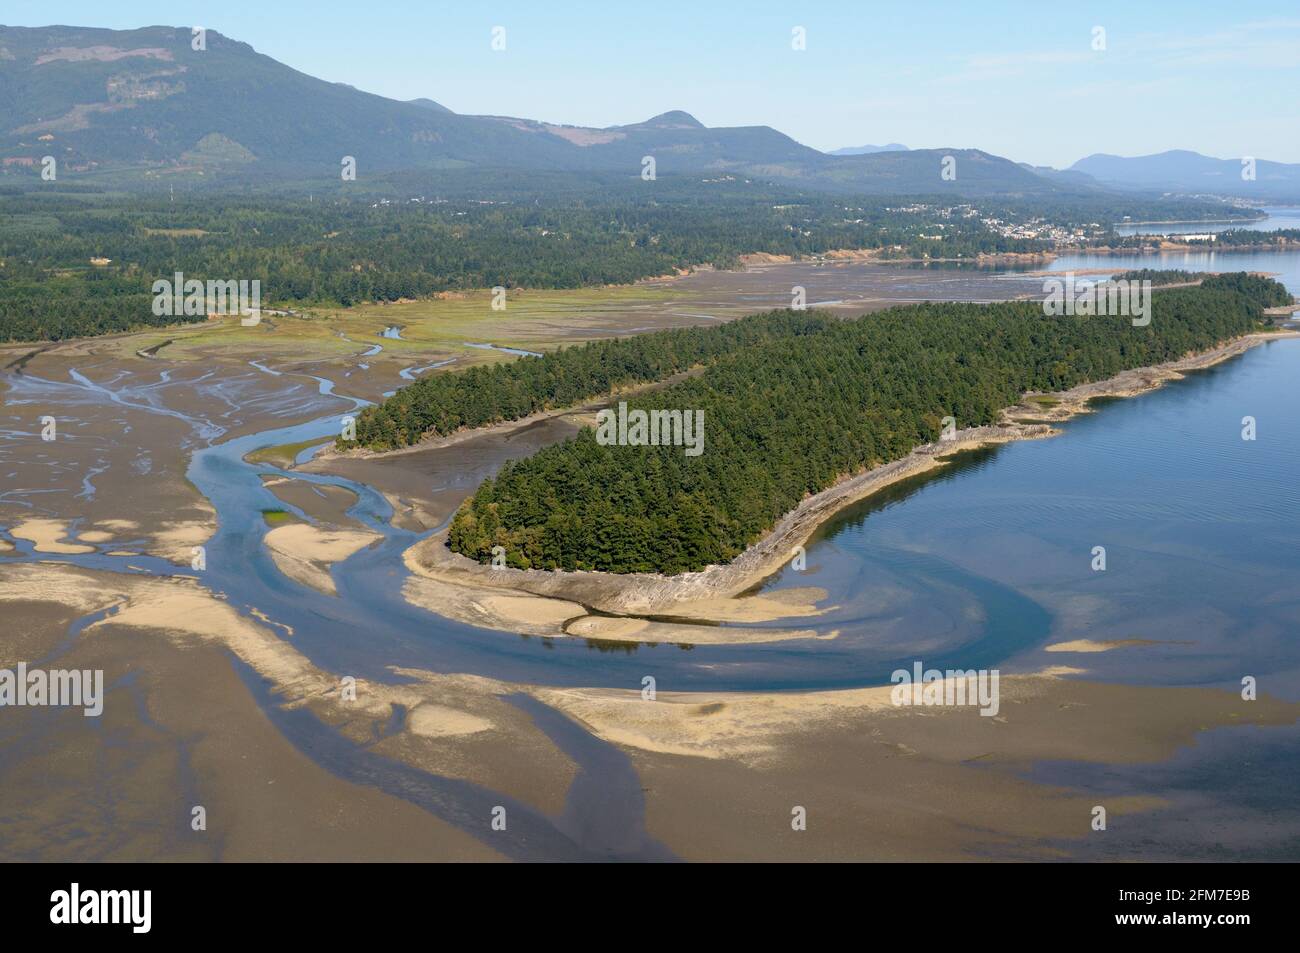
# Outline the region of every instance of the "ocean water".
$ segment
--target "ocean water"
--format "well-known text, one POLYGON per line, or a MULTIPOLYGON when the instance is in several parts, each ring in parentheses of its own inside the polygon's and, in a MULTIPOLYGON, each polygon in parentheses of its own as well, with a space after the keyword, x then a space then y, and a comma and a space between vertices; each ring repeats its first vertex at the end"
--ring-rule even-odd
MULTIPOLYGON (((1044 650, 1047 645, 1079 639, 1138 640, 1152 644, 1083 656, 1098 677, 1136 683, 1237 685, 1250 674, 1273 694, 1300 699, 1300 340, 1284 338, 1135 398, 1095 402, 1094 412, 1064 423, 1062 436, 975 451, 945 470, 900 484, 837 515, 808 546, 808 571, 785 570, 765 587, 820 586, 837 608, 818 621, 819 628, 841 627, 838 652, 856 643, 862 655, 895 657, 907 649, 926 662, 955 658, 975 665, 996 645, 1004 669, 1033 669, 1082 657, 1044 650), (1243 440, 1243 418, 1255 420, 1255 440, 1243 440), (1097 546, 1105 551, 1105 570, 1093 569, 1097 546)), ((1295 293, 1300 291, 1300 251, 1187 256, 1066 256, 1053 263, 1054 270, 1145 267, 1272 271, 1295 293)))
MULTIPOLYGON (((1060 437, 975 451, 936 476, 922 476, 841 513, 808 545, 808 572, 784 571, 765 587, 823 585, 837 609, 820 622, 844 626, 836 647, 854 668, 864 656, 892 657, 910 651, 928 667, 981 667, 987 646, 1004 655, 996 667, 1008 673, 1065 664, 1087 670, 1077 677, 1140 685, 1196 685, 1238 692, 1245 677, 1255 678, 1260 694, 1300 701, 1300 338, 1272 342, 1138 397, 1097 402, 1094 412, 1065 423, 1060 437), (1048 652, 1047 646, 1080 639, 1140 642, 1101 653, 1048 652), (1256 440, 1242 440, 1244 417, 1255 418, 1256 440), (1094 569, 1096 547, 1105 547, 1105 570, 1094 569)), ((1225 727, 1202 733, 1167 759, 1140 763, 1039 762, 1025 770, 1026 778, 1090 795, 1103 805, 1123 796, 1159 797, 1163 808, 1111 817, 1108 831, 1060 842, 1063 856, 1100 860, 1295 860, 1300 858, 1300 724, 1287 727, 1225 727)), ((1300 294, 1300 252, 1219 253, 1207 251, 1150 256, 1067 255, 1053 263, 1053 270, 1160 268, 1269 271, 1300 294)))
POLYGON ((836 609, 818 621, 819 627, 841 626, 838 651, 857 643, 862 654, 897 657, 909 650, 928 664, 953 658, 967 668, 988 661, 980 646, 997 646, 1004 672, 1083 660, 1100 678, 1137 683, 1235 685, 1252 674, 1273 694, 1300 699, 1300 412, 1300 339, 1275 341, 1136 398, 1103 401, 1094 412, 1064 423, 1062 436, 975 451, 938 475, 917 478, 840 513, 808 548, 808 571, 785 570, 769 587, 823 586, 836 609), (1144 640, 1155 644, 1078 656, 1043 651, 1046 645, 1075 640, 1144 640), (1242 440, 1243 418, 1256 420, 1256 440, 1242 440), (1096 547, 1105 551, 1105 570, 1094 569, 1096 547))
POLYGON ((1114 229, 1120 236, 1218 233, 1225 230, 1237 228, 1260 231, 1300 228, 1300 208, 1285 206, 1269 206, 1261 209, 1268 217, 1257 221, 1244 223, 1237 221, 1207 222, 1173 222, 1146 224, 1115 224, 1114 229))

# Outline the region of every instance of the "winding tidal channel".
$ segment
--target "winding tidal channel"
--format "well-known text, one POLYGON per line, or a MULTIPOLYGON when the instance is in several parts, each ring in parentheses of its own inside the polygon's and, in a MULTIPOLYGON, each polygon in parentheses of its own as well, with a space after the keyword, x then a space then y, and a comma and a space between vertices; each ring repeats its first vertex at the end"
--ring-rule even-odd
MULTIPOLYGON (((786 569, 762 583, 763 590, 813 585, 825 590, 822 614, 797 624, 834 637, 732 645, 641 644, 517 635, 454 622, 405 600, 402 553, 425 535, 399 527, 383 492, 344 476, 246 461, 253 450, 331 438, 365 400, 336 393, 333 381, 255 364, 262 373, 308 377, 336 408, 309 421, 235 436, 205 417, 169 406, 133 375, 98 383, 74 367, 65 379, 10 374, 9 403, 114 403, 187 423, 194 442, 186 477, 216 511, 217 532, 207 541, 204 571, 108 545, 92 553, 41 553, 19 538, 0 564, 38 560, 118 573, 195 576, 243 615, 292 633, 293 646, 321 670, 379 682, 401 681, 394 668, 474 675, 525 685, 638 689, 652 675, 660 691, 796 691, 881 685, 921 657, 927 667, 1033 671, 1060 659, 1044 652, 1049 643, 1078 638, 1139 639, 1170 646, 1166 665, 1127 667, 1121 655, 1098 657, 1091 670, 1102 678, 1130 683, 1231 686, 1243 672, 1285 673, 1268 691, 1299 699, 1300 643, 1291 634, 1300 612, 1294 581, 1300 568, 1299 414, 1300 340, 1278 340, 1140 397, 1106 403, 1065 425, 1062 437, 965 453, 948 466, 891 487, 834 516, 808 545, 808 570, 786 569), (309 523, 314 518, 269 491, 265 476, 344 488, 358 497, 347 513, 381 538, 332 567, 337 596, 321 593, 281 573, 267 550, 264 511, 288 509, 309 523), (1239 424, 1244 414, 1258 418, 1261 438, 1244 445, 1239 424), (1109 550, 1110 572, 1088 571, 1093 546, 1109 550), (1188 629, 1198 616, 1213 623, 1188 629)), ((367 750, 320 722, 308 709, 280 707, 258 674, 236 662, 249 688, 284 736, 330 772, 411 801, 516 859, 668 859, 672 854, 645 833, 643 788, 627 756, 565 715, 522 693, 509 699, 579 767, 562 816, 554 817, 481 785, 429 773, 367 750), (512 817, 509 834, 485 833, 483 819, 500 804, 512 817)), ((70 626, 70 639, 95 619, 87 615, 70 626)))

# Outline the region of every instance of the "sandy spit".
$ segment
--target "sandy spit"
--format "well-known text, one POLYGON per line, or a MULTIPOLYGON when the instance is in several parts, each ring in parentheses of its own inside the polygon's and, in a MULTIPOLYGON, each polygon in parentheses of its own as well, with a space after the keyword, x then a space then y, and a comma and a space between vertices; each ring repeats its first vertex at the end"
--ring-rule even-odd
POLYGON ((74 543, 61 542, 68 536, 67 522, 53 519, 28 519, 16 525, 9 532, 15 538, 33 542, 35 552, 63 554, 84 554, 94 552, 96 547, 74 543))
POLYGON ((884 727, 918 751, 934 719, 956 719, 960 734, 971 737, 994 731, 1007 724, 1027 724, 1039 737, 1019 750, 989 741, 975 742, 1002 748, 998 760, 1032 758, 1038 745, 1068 747, 1060 738, 1073 733, 1056 731, 1064 724, 1102 731, 1109 717, 1114 719, 1107 738, 1091 739, 1073 752, 1082 759, 1118 764, 1168 756, 1173 749, 1170 738, 1183 743, 1207 724, 1285 725, 1295 722, 1300 705, 1273 700, 1243 702, 1237 693, 1203 688, 1168 688, 1113 686, 1068 678, 1084 673, 1078 668, 1056 666, 1032 673, 1001 676, 999 714, 987 718, 974 706, 901 707, 894 704, 891 685, 809 692, 660 692, 650 700, 634 689, 532 687, 527 689, 541 700, 569 714, 598 736, 627 748, 663 754, 762 763, 803 743, 799 739, 843 732, 860 733, 884 727), (1100 701, 1106 696, 1123 700, 1124 716, 1100 701), (1132 728, 1145 723, 1147 734, 1132 728), (1039 719, 1039 710, 1051 715, 1039 719))
POLYGON ((1159 644, 1156 640, 1140 639, 1106 640, 1077 639, 1065 642, 1051 644, 1044 647, 1045 652, 1100 653, 1126 647, 1135 647, 1159 644))
POLYGON ((444 617, 482 628, 555 638, 578 637, 604 642, 698 644, 746 644, 816 638, 831 638, 835 635, 821 636, 811 630, 773 629, 714 625, 589 614, 585 606, 571 601, 479 586, 455 584, 421 574, 410 558, 409 549, 405 561, 413 573, 404 584, 403 596, 408 602, 444 617))
POLYGON ((329 569, 334 562, 343 560, 380 538, 379 534, 352 530, 323 529, 307 523, 294 523, 276 527, 267 532, 264 539, 274 561, 281 572, 303 584, 332 595, 338 594, 329 569))

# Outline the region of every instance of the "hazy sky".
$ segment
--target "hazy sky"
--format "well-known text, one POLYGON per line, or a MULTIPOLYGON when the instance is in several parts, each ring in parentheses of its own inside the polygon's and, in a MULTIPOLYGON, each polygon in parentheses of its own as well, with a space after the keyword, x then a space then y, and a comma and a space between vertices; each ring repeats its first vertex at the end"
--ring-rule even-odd
POLYGON ((1021 161, 1064 166, 1093 151, 1135 155, 1182 147, 1222 157, 1253 156, 1300 163, 1300 1, 1233 3, 1204 0, 1117 2, 788 2, 702 0, 497 2, 229 0, 213 3, 140 0, 4 0, 0 20, 8 25, 69 24, 121 28, 160 24, 214 28, 306 73, 402 100, 427 95, 458 112, 505 114, 594 126, 635 122, 671 108, 685 109, 708 125, 769 125, 819 149, 895 141, 914 147, 976 147, 1021 161), (491 50, 492 27, 505 27, 506 51, 491 50), (806 29, 806 50, 792 50, 792 29, 806 29), (1094 50, 1094 27, 1104 28, 1104 50, 1094 50))

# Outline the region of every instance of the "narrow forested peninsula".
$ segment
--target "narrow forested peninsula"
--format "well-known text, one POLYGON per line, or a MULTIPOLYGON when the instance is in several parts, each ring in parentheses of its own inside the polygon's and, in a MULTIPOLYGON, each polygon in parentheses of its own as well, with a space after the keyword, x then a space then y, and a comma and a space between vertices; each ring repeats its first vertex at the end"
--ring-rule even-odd
POLYGON ((381 405, 367 408, 357 417, 356 441, 337 441, 341 448, 359 445, 375 450, 393 449, 416 443, 425 437, 447 435, 459 430, 519 419, 547 409, 571 407, 583 401, 609 394, 618 387, 655 382, 746 348, 773 341, 789 343, 824 329, 833 318, 814 312, 776 311, 710 327, 674 329, 564 348, 540 357, 525 357, 517 361, 427 377, 401 389, 381 405))
MULTIPOLYGON (((952 416, 959 428, 991 424, 1026 391, 1056 391, 1203 350, 1260 326, 1263 308, 1290 296, 1274 281, 1237 274, 1206 279, 1200 286, 1159 291, 1150 325, 1136 328, 1128 317, 1046 317, 1038 301, 982 305, 947 303, 906 306, 843 322, 809 313, 776 312, 697 332, 732 344, 711 350, 712 361, 701 375, 627 402, 629 409, 702 410, 706 440, 702 455, 688 456, 681 446, 604 445, 592 429, 505 467, 466 502, 449 527, 448 545, 455 551, 487 563, 495 546, 503 547, 507 564, 519 568, 679 573, 731 561, 801 501, 843 477, 899 458, 940 436, 943 417, 952 416)), ((662 366, 672 370, 702 355, 699 342, 662 366)), ((548 358, 519 361, 516 374, 541 373, 548 358)), ((671 336, 649 335, 642 339, 644 348, 662 347, 671 336)), ((494 368, 473 380, 486 386, 501 383, 494 368)), ((491 402, 502 399, 491 390, 467 395, 491 402)), ((469 375, 458 375, 452 389, 471 386, 469 375)), ((588 391, 591 378, 572 393, 588 391)))

